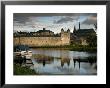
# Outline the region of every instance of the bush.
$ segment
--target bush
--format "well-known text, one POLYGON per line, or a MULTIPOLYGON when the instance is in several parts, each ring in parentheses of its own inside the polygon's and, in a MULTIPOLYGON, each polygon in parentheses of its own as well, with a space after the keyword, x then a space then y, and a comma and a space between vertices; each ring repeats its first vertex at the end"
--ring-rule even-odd
POLYGON ((22 67, 18 64, 14 64, 14 75, 36 75, 37 73, 33 70, 28 67, 22 67))

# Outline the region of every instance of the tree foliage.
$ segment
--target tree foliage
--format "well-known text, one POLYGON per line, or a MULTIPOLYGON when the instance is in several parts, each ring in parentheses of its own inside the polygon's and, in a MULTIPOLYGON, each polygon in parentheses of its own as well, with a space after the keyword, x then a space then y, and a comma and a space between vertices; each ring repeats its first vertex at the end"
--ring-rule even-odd
POLYGON ((98 46, 97 45, 97 38, 96 34, 91 34, 87 36, 87 41, 89 45, 89 46, 94 47, 98 46))

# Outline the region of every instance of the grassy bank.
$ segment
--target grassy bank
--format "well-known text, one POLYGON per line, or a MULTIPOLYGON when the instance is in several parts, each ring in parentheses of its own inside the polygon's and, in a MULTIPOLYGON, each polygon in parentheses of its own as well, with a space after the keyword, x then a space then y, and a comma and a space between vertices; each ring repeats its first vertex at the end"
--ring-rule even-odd
POLYGON ((96 52, 97 51, 97 47, 84 46, 73 46, 75 47, 71 47, 70 50, 73 51, 88 51, 93 52, 91 51, 96 52))
POLYGON ((22 67, 18 64, 14 64, 14 75, 37 75, 37 73, 33 70, 28 67, 22 67))
POLYGON ((32 48, 41 48, 48 49, 49 48, 62 49, 66 50, 67 48, 67 50, 76 51, 97 51, 97 47, 90 46, 78 45, 66 45, 62 46, 39 46, 29 47, 32 48))

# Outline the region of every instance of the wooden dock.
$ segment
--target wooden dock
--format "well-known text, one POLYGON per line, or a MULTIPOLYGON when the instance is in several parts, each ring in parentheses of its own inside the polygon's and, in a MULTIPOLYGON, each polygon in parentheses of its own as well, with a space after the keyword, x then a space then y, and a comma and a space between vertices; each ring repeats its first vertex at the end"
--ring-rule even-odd
POLYGON ((23 55, 25 56, 19 55, 14 55, 14 63, 17 63, 21 65, 22 67, 22 65, 25 66, 32 66, 33 64, 32 60, 32 56, 28 55, 23 55))

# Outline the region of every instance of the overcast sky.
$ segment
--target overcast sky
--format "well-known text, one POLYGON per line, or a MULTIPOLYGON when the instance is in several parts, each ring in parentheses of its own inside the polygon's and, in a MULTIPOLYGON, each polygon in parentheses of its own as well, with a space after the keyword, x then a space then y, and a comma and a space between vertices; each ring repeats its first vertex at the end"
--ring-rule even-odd
POLYGON ((95 27, 92 25, 97 23, 97 14, 95 13, 14 13, 14 32, 19 31, 23 31, 27 32, 34 31, 42 30, 43 28, 47 28, 45 29, 50 30, 56 33, 59 33, 61 30, 62 27, 65 31, 66 30, 69 28, 72 33, 74 29, 74 25, 75 26, 77 30, 79 28, 78 26, 79 22, 81 23, 80 28, 83 29, 87 29, 95 27))

